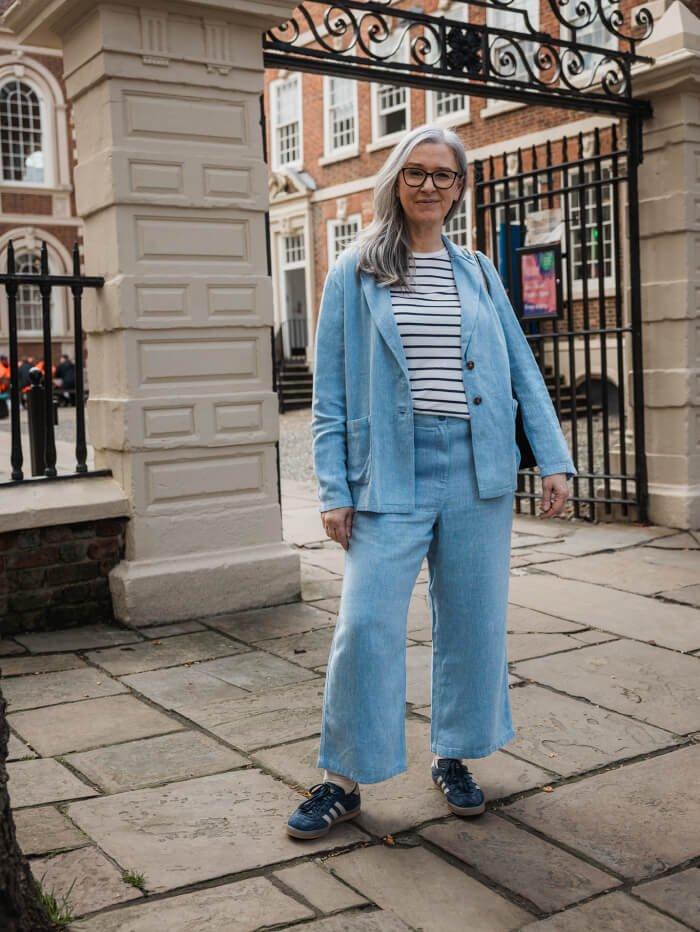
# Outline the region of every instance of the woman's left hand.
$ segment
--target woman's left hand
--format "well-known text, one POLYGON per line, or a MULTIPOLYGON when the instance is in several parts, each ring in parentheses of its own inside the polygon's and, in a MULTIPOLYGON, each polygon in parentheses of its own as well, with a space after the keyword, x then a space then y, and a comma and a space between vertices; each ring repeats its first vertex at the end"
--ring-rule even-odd
POLYGON ((547 475, 542 478, 542 498, 538 517, 543 517, 550 518, 560 514, 564 507, 565 503, 569 497, 569 489, 565 473, 547 475))

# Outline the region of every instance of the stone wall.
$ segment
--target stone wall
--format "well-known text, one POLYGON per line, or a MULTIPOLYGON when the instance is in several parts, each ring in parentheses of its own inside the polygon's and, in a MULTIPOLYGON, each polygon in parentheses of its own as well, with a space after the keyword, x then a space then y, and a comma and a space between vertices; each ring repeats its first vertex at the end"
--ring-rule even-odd
POLYGON ((108 578, 109 571, 123 558, 126 518, 107 518, 68 524, 62 524, 0 533, 0 629, 4 634, 53 628, 69 627, 113 619, 113 610, 108 578))

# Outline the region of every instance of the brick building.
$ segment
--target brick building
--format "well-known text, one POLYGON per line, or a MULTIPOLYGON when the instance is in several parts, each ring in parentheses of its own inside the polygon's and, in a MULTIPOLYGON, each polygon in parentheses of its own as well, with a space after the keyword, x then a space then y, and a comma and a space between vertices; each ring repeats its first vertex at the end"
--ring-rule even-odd
MULTIPOLYGON (((265 95, 268 160, 272 174, 270 208, 272 269, 277 327, 282 329, 287 358, 295 338, 304 341, 311 367, 316 318, 326 272, 339 253, 371 218, 374 176, 404 132, 425 122, 453 128, 464 142, 470 165, 467 195, 461 209, 444 230, 456 242, 475 249, 474 160, 483 160, 495 177, 505 178, 539 164, 592 155, 597 129, 601 153, 607 152, 624 133, 617 117, 409 87, 397 87, 314 74, 267 69, 265 95), (304 320, 304 327, 288 320, 304 320)), ((586 285, 591 320, 603 314, 608 324, 614 321, 616 291, 621 294, 625 276, 617 253, 623 243, 614 243, 610 185, 602 187, 602 235, 591 226, 586 231, 588 275, 586 285), (601 266, 604 278, 602 291, 598 281, 601 266)), ((572 255, 571 329, 583 327, 582 209, 592 215, 594 190, 590 187, 583 198, 573 192, 569 201, 572 255)), ((423 0, 420 9, 452 19, 483 23, 487 10, 454 0, 423 0)), ((528 13, 533 27, 568 39, 546 0, 525 0, 514 5, 528 13)), ((619 377, 599 364, 600 350, 594 339, 584 350, 590 356, 588 390, 599 394, 603 380, 614 395, 619 377)), ((619 40, 596 20, 590 28, 578 30, 577 42, 612 48, 619 40)), ((409 42, 420 33, 413 28, 400 46, 392 35, 376 48, 396 60, 409 61, 409 42)), ((489 9, 488 25, 523 31, 523 17, 515 11, 489 9)), ((577 388, 584 380, 584 365, 575 366, 577 388)), ((415 4, 401 0, 391 6, 415 10, 415 4)), ((636 4, 623 1, 620 5, 628 16, 636 4)), ((524 204, 524 215, 544 204, 524 204)), ((320 14, 320 7, 310 3, 307 12, 320 14)), ((655 16, 660 16, 664 7, 651 4, 655 16)), ((535 45, 525 51, 532 61, 535 45)), ((612 168, 603 164, 603 178, 612 168)))
MULTIPOLYGON (((0 171, 0 269, 6 270, 8 241, 14 244, 17 270, 38 273, 41 242, 46 241, 50 273, 67 275, 72 269, 71 251, 75 242, 81 243, 81 222, 77 216, 73 182, 74 148, 70 106, 65 95, 62 55, 55 50, 30 46, 19 47, 10 31, 0 26, 0 123, 2 130, 2 163, 0 171)), ((42 357, 41 300, 37 289, 21 285, 18 298, 19 353, 42 357)), ((58 288, 52 296, 52 332, 55 360, 63 350, 72 355, 72 327, 66 295, 58 288)), ((8 336, 7 306, 4 296, 0 300, 0 352, 7 352, 8 336)), ((10 0, 0 0, 0 13, 10 5, 10 0)))

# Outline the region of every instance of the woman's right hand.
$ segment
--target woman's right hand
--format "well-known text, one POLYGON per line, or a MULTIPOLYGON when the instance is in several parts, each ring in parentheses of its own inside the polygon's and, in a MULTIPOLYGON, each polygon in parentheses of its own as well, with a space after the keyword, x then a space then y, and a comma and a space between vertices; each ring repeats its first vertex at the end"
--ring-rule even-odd
POLYGON ((321 513, 321 517, 324 528, 328 537, 340 543, 344 550, 348 550, 351 533, 354 509, 351 507, 343 507, 329 510, 321 513))

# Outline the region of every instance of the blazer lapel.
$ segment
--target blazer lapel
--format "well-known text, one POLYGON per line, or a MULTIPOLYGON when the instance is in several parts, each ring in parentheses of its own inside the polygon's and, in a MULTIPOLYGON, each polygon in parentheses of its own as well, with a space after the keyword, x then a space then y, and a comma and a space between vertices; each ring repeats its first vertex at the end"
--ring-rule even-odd
MULTIPOLYGON (((464 358, 483 298, 483 283, 476 259, 469 253, 456 245, 443 233, 442 238, 451 259, 455 283, 460 297, 461 317, 461 354, 464 358)), ((408 367, 403 345, 393 311, 389 286, 378 286, 372 274, 361 271, 361 286, 371 313, 382 336, 394 355, 408 382, 409 378, 408 367)))

